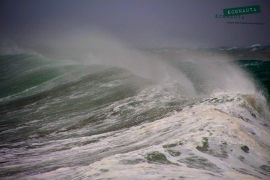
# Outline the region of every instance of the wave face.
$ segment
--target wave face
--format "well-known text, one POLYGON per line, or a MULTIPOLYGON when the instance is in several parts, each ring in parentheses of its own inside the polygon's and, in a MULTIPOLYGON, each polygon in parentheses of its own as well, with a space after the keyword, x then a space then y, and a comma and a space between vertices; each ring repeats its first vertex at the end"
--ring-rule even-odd
MULTIPOLYGON (((87 65, 65 60, 52 60, 36 55, 19 54, 0 56, 0 118, 0 175, 1 179, 140 179, 197 179, 203 177, 207 179, 267 179, 270 175, 270 124, 269 119, 270 61, 248 60, 228 62, 218 61, 195 62, 190 59, 186 61, 170 61, 168 66, 173 66, 179 73, 156 67, 150 71, 156 72, 158 78, 149 78, 143 76, 127 66, 114 65, 87 65), (160 79, 164 74, 168 75, 165 79, 160 79)), ((161 53, 163 58, 167 55, 161 53)))

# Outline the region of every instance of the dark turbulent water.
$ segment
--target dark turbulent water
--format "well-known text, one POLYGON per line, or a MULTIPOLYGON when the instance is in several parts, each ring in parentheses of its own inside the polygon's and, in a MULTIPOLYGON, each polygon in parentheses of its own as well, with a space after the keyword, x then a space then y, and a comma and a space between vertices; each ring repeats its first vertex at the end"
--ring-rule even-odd
POLYGON ((228 63, 214 63, 178 62, 173 64, 193 85, 196 95, 190 95, 186 86, 176 79, 168 79, 160 81, 143 77, 128 68, 99 65, 83 65, 72 61, 52 60, 40 56, 20 54, 0 57, 0 169, 0 179, 110 179, 192 179, 203 176, 210 179, 267 179, 270 175, 270 130, 269 115, 270 75, 270 61, 252 60, 240 60, 228 63))
POLYGON ((249 72, 255 77, 257 85, 265 91, 265 94, 269 103, 270 87, 270 61, 251 60, 240 60, 235 62, 237 64, 247 71, 249 72))

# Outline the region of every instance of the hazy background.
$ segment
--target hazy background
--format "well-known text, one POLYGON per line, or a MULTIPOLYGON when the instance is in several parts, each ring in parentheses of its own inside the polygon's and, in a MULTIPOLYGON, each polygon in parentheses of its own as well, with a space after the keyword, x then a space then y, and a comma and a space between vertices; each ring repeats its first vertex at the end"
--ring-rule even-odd
POLYGON ((189 47, 194 48, 198 47, 243 46, 248 46, 253 44, 270 45, 270 38, 269 34, 270 30, 270 1, 266 0, 223 0, 221 1, 213 0, 122 0, 31 0, 0 0, 0 35, 2 44, 7 41, 26 46, 32 47, 61 46, 74 43, 74 46, 78 47, 74 40, 77 38, 81 41, 85 41, 97 36, 96 33, 101 37, 109 37, 133 46, 140 47, 189 47), (252 5, 260 5, 261 9, 261 14, 244 15, 244 19, 238 19, 216 18, 216 15, 223 14, 223 9, 227 8, 252 5), (228 24, 227 21, 242 22, 264 23, 264 25, 240 24, 228 24), (62 40, 69 37, 69 42, 62 40))

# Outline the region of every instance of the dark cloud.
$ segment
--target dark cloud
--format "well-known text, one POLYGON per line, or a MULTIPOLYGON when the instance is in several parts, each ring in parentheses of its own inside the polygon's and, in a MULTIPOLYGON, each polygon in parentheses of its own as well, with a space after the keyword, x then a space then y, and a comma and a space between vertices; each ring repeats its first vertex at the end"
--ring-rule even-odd
POLYGON ((270 40, 269 35, 270 29, 269 20, 270 14, 268 1, 250 0, 241 1, 227 0, 226 1, 206 0, 197 1, 193 0, 171 0, 163 1, 159 0, 147 1, 139 0, 135 1, 127 0, 81 0, 77 1, 65 0, 48 0, 44 1, 28 0, 2 0, 0 3, 0 10, 1 14, 0 18, 1 34, 9 37, 17 41, 28 42, 27 40, 31 40, 35 41, 39 38, 43 41, 41 37, 52 38, 66 34, 70 36, 74 33, 92 31, 101 31, 122 40, 135 45, 150 46, 186 46, 190 47, 205 46, 211 47, 218 46, 245 46, 257 43, 264 45, 270 45, 270 40), (214 16, 222 14, 223 8, 237 7, 238 6, 261 5, 261 14, 245 15, 243 19, 233 19, 217 18, 214 16), (251 25, 227 24, 226 21, 253 22, 264 23, 264 25, 251 25))

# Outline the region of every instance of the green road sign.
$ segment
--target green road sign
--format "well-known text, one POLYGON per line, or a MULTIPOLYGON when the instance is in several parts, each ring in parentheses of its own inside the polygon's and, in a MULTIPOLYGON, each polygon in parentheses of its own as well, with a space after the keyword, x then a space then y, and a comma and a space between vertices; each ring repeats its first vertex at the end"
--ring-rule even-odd
POLYGON ((223 12, 224 16, 233 16, 238 15, 251 14, 260 13, 260 5, 256 5, 252 6, 247 6, 243 7, 229 8, 223 9, 223 12))

